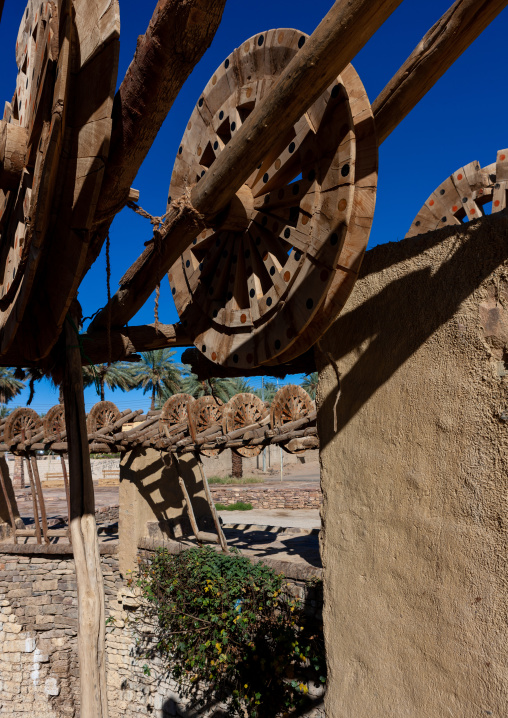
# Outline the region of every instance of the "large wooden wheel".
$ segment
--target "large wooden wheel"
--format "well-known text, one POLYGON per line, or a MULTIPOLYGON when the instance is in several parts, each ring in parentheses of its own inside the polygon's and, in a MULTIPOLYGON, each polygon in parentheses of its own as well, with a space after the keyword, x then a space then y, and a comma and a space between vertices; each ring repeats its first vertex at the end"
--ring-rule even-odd
MULTIPOLYGON (((271 425, 272 429, 281 427, 285 424, 304 418, 310 414, 315 408, 312 400, 305 390, 300 385, 284 385, 276 394, 272 401, 270 409, 271 425)), ((305 449, 288 453, 305 453, 305 449)))
MULTIPOLYGON (((212 396, 204 396, 187 405, 190 432, 194 441, 198 434, 215 425, 222 424, 222 420, 224 405, 220 399, 212 396)), ((220 448, 212 449, 201 449, 202 454, 209 457, 215 457, 221 452, 220 448)))
MULTIPOLYGON (((243 393, 233 396, 224 408, 223 417, 223 430, 225 434, 251 425, 260 421, 268 415, 268 410, 264 402, 258 397, 251 393, 243 393)), ((233 449, 233 451, 243 457, 252 457, 256 456, 261 452, 263 447, 259 446, 246 446, 233 449)))
MULTIPOLYGON (((377 171, 377 151, 372 113, 363 86, 350 65, 278 144, 278 150, 269 152, 213 228, 201 233, 168 273, 173 295, 183 324, 193 330, 196 347, 212 361, 223 365, 247 368, 276 361, 285 361, 302 351, 297 338, 304 334, 304 350, 318 339, 333 320, 351 291, 367 244, 374 208, 377 171), (321 311, 325 300, 329 305, 325 313, 321 311)), ((209 81, 188 123, 176 160, 171 182, 169 202, 177 200, 213 166, 214 161, 258 103, 275 83, 279 74, 306 41, 306 34, 283 28, 254 36, 229 56, 209 81)))
POLYGON ((170 431, 172 426, 183 423, 188 423, 188 405, 193 403, 195 400, 191 395, 184 393, 180 393, 172 396, 166 401, 162 408, 159 424, 161 434, 164 434, 164 427, 167 427, 170 431))
POLYGON ((87 430, 91 433, 115 423, 121 416, 120 412, 114 403, 109 401, 101 401, 94 405, 90 411, 87 418, 87 430))
POLYGON ((58 3, 29 0, 23 14, 16 44, 17 82, 12 101, 6 103, 0 127, 0 356, 5 356, 11 347, 12 363, 18 363, 18 354, 26 361, 38 359, 46 355, 57 338, 70 302, 78 287, 101 184, 111 131, 111 113, 118 53, 119 15, 117 0, 62 0, 58 3), (30 303, 29 321, 23 317, 30 303))
POLYGON ((15 437, 20 437, 20 440, 23 441, 32 437, 40 431, 42 427, 42 421, 39 416, 34 410, 27 408, 17 408, 9 415, 5 423, 3 435, 4 441, 8 445, 14 442, 15 437))
POLYGON ((60 404, 51 408, 47 413, 43 419, 43 426, 46 440, 65 431, 65 416, 64 407, 60 404))
POLYGON ((410 237, 446 226, 460 225, 489 213, 495 213, 504 210, 507 205, 508 181, 508 148, 497 152, 496 162, 482 169, 478 161, 474 161, 460 168, 442 183, 429 197, 416 216, 406 237, 410 237))

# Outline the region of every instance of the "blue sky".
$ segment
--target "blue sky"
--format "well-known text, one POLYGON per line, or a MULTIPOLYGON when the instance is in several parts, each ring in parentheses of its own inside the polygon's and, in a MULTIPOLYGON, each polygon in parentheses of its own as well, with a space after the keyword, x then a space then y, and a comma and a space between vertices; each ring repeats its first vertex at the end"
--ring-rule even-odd
MULTIPOLYGON (((508 114, 508 96, 504 74, 508 13, 506 8, 461 57, 383 144, 380 149, 377 205, 369 246, 403 238, 417 212, 430 193, 457 168, 477 159, 482 166, 495 161, 496 151, 508 145, 505 119, 508 114)), ((190 114, 203 88, 216 68, 231 51, 251 35, 277 27, 292 27, 310 34, 331 7, 331 0, 256 0, 255 4, 240 0, 228 0, 221 25, 211 46, 193 72, 173 106, 133 186, 140 190, 140 204, 153 215, 163 214, 175 155, 190 114)), ((353 61, 372 102, 428 29, 449 7, 451 0, 405 0, 353 61)), ((125 209, 115 218, 111 231, 112 292, 125 270, 142 251, 144 242, 151 236, 150 223, 125 209)), ((0 95, 9 101, 14 91, 16 70, 14 55, 15 40, 24 3, 19 0, 6 0, 0 30, 0 95)), ((144 32, 156 5, 156 1, 120 0, 121 20, 120 83, 134 53, 137 37, 144 32)), ((103 252, 82 284, 79 295, 85 315, 90 315, 106 302, 105 260, 103 252)), ((47 383, 40 383, 32 406, 38 411, 45 411, 57 402, 57 395, 47 383)), ((108 396, 120 407, 145 408, 150 401, 137 391, 124 395, 118 391, 108 396)), ((161 286, 160 320, 166 323, 178 321, 167 282, 161 286)), ((137 324, 153 322, 153 297, 130 323, 137 324)), ((98 399, 91 387, 85 393, 87 409, 98 399)), ((21 405, 26 402, 27 392, 23 392, 14 402, 21 405)))

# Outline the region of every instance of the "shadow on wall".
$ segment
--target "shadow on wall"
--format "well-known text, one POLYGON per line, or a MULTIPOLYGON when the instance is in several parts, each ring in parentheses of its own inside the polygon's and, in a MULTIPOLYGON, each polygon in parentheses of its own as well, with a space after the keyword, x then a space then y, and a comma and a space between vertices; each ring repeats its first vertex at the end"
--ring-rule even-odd
MULTIPOLYGON (((337 427, 325 421, 319 430, 322 450, 347 424, 370 398, 431 335, 454 315, 462 302, 498 267, 508 258, 508 215, 504 212, 466 225, 462 228, 454 226, 424 235, 377 247, 367 252, 359 278, 369 276, 400 263, 400 277, 373 297, 351 311, 339 316, 323 341, 323 348, 328 349, 326 356, 317 351, 317 359, 322 368, 330 362, 338 362, 341 358, 368 343, 351 370, 340 378, 341 399, 338 403, 337 427), (451 236, 457 237, 454 249, 435 272, 424 252, 451 236), (407 274, 404 263, 410 260, 413 265, 420 256, 422 268, 407 274), (350 384, 356 391, 348 391, 350 384)), ((321 408, 323 416, 334 416, 335 391, 324 399, 321 408)))
POLYGON ((161 453, 150 450, 150 452, 131 451, 122 462, 121 469, 121 481, 130 481, 136 485, 140 494, 147 503, 161 526, 178 516, 185 514, 182 492, 179 483, 179 475, 183 478, 192 500, 192 505, 196 518, 210 516, 210 509, 204 495, 204 488, 202 480, 198 479, 199 471, 197 458, 190 454, 185 454, 183 459, 178 460, 167 453, 161 453), (155 458, 151 462, 145 461, 141 467, 138 461, 140 457, 151 455, 155 458))

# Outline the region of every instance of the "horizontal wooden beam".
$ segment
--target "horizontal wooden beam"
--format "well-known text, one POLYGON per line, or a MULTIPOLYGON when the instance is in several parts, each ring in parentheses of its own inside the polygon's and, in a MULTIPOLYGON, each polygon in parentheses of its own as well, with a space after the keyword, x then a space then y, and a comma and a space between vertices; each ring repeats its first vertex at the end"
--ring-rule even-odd
POLYGON ((508 0, 457 0, 432 28, 426 34, 406 61, 375 100, 372 107, 374 113, 379 145, 383 142, 418 103, 455 61, 508 4, 508 0))
POLYGON ((109 339, 107 330, 102 330, 82 335, 84 357, 94 364, 123 360, 127 359, 131 354, 165 348, 193 346, 193 340, 180 324, 171 325, 158 324, 157 329, 153 323, 150 325, 132 326, 111 330, 109 339))
POLYGON ((226 207, 240 187, 255 169, 270 148, 277 148, 277 143, 284 140, 286 133, 343 70, 376 31, 399 5, 402 0, 338 0, 309 39, 285 69, 269 94, 254 110, 199 183, 193 187, 187 206, 173 207, 155 242, 151 242, 137 261, 120 281, 120 288, 110 302, 110 314, 106 308, 98 314, 91 325, 94 330, 106 327, 110 315, 112 326, 122 326, 141 308, 159 282, 203 226, 203 221, 210 224, 216 215, 226 207))

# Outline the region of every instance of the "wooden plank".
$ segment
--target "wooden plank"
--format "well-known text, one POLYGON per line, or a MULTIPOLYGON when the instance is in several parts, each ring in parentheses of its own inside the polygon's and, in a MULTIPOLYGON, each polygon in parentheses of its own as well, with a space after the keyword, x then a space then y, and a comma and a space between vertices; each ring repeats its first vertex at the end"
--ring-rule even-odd
POLYGON ((12 534, 14 543, 17 543, 16 533, 17 531, 15 518, 10 496, 8 492, 8 485, 9 477, 4 475, 3 463, 0 461, 0 484, 8 510, 10 523, 11 523, 12 534))
POLYGON ((42 490, 41 482, 36 459, 33 455, 27 460, 30 462, 32 469, 36 487, 40 508, 43 537, 46 544, 49 543, 47 518, 44 497, 42 490))
POLYGON ((379 145, 383 142, 456 60, 508 4, 508 0, 457 0, 422 39, 413 52, 376 99, 372 106, 376 122, 376 127, 379 145))

